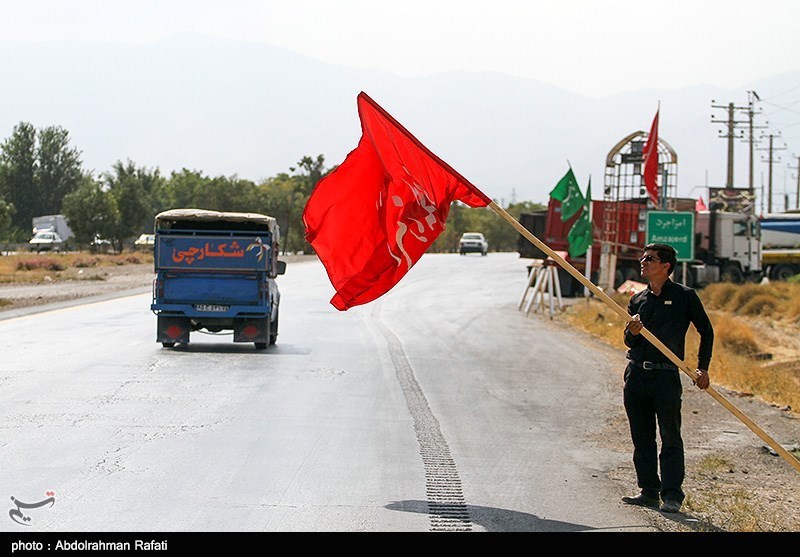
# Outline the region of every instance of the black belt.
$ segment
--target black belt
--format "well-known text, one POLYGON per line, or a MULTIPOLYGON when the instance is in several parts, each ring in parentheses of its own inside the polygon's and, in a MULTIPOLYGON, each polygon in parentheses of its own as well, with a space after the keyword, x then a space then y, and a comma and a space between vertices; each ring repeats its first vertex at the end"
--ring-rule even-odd
POLYGON ((671 363, 660 363, 648 361, 644 361, 640 362, 632 360, 629 360, 632 364, 644 370, 650 371, 651 370, 664 370, 677 371, 678 367, 671 363))

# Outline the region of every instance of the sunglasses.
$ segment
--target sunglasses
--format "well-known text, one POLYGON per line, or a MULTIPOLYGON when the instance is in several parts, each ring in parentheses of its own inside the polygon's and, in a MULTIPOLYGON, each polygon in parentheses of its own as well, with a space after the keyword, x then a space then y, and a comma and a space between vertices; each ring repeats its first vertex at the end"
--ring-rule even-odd
POLYGON ((651 255, 645 255, 647 256, 643 256, 640 260, 640 262, 661 262, 661 260, 651 255))

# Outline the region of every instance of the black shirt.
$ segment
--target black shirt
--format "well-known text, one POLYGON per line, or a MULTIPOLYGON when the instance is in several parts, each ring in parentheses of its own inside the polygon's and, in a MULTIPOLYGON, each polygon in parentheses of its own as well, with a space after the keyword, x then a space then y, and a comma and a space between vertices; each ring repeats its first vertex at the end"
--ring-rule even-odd
MULTIPOLYGON (((712 354, 714 334, 711 322, 697 293, 692 289, 667 279, 658 296, 648 288, 632 296, 628 305, 628 313, 632 316, 638 313, 644 326, 680 359, 684 360, 686 333, 691 322, 701 337, 698 352, 698 369, 708 370, 712 354)), ((628 359, 638 362, 648 361, 662 363, 672 363, 664 354, 641 334, 633 335, 626 330, 624 336, 625 345, 629 347, 627 355, 628 359)))

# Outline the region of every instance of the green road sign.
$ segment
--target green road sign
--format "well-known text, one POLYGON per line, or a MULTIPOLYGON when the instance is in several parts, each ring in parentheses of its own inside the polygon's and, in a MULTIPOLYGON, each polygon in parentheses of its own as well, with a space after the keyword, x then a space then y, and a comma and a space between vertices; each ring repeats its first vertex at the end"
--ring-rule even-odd
POLYGON ((678 262, 694 261, 694 212, 661 211, 647 211, 646 243, 662 243, 670 245, 676 249, 678 262))

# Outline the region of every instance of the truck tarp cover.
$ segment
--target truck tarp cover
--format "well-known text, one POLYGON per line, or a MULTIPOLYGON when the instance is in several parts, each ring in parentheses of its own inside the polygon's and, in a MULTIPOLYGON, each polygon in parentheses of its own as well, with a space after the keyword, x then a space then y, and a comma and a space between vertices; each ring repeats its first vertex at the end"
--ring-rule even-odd
POLYGON ((230 229, 252 231, 267 231, 271 233, 274 241, 278 242, 279 234, 276 218, 258 213, 222 212, 199 209, 186 209, 173 209, 159 213, 155 218, 156 230, 173 229, 202 229, 211 230, 230 229))

